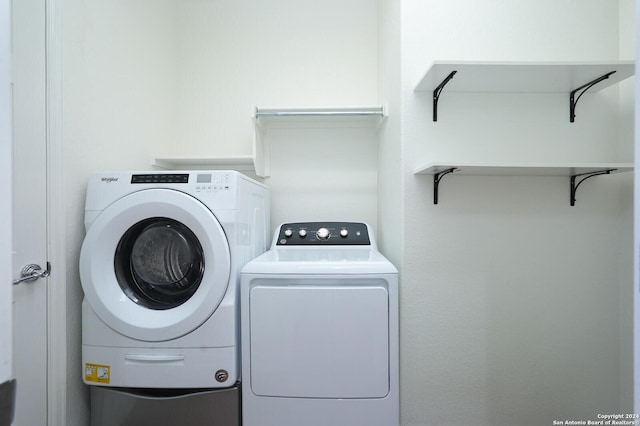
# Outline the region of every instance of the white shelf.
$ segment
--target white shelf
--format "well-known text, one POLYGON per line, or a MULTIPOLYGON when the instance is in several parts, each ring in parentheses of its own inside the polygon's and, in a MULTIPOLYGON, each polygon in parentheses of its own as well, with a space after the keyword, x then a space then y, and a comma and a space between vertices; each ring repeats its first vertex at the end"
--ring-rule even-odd
POLYGON ((633 171, 634 167, 633 163, 566 163, 560 164, 556 163, 534 164, 498 163, 478 163, 438 162, 421 166, 415 169, 414 174, 419 174, 434 175, 455 167, 455 175, 483 175, 506 176, 564 176, 569 177, 573 175, 580 175, 586 173, 591 173, 603 170, 611 170, 616 169, 610 173, 617 173, 633 171))
POLYGON ((559 164, 555 163, 535 164, 491 163, 477 163, 437 162, 415 168, 414 175, 433 175, 434 189, 434 204, 438 204, 439 185, 442 178, 449 174, 484 176, 560 176, 569 178, 570 190, 570 205, 574 206, 576 199, 575 194, 579 185, 589 178, 600 175, 634 171, 634 163, 569 163, 559 164))
POLYGON ((415 87, 415 91, 432 91, 448 77, 452 71, 458 71, 446 86, 446 91, 457 92, 564 92, 568 93, 577 88, 612 71, 617 71, 608 78, 593 87, 592 92, 604 89, 634 75, 635 71, 634 61, 590 62, 492 62, 466 61, 437 61, 432 63, 423 77, 415 87))
POLYGON ((381 105, 374 106, 318 107, 253 107, 254 129, 254 155, 207 157, 191 157, 187 156, 165 157, 154 157, 151 164, 156 167, 169 170, 188 169, 201 169, 250 171, 261 177, 270 176, 270 165, 268 143, 266 135, 266 129, 272 126, 277 127, 308 126, 310 121, 314 123, 320 122, 324 126, 334 124, 340 127, 362 126, 371 127, 377 126, 386 114, 386 108, 381 105))
POLYGON ((270 176, 270 153, 269 128, 377 128, 387 114, 386 106, 381 105, 368 106, 316 107, 253 107, 254 133, 255 172, 258 176, 265 177, 270 176))
POLYGON ((189 157, 185 156, 169 157, 157 157, 152 160, 152 165, 159 168, 170 170, 186 170, 199 169, 222 170, 255 171, 255 157, 252 155, 244 155, 240 156, 201 157, 189 157))
MULTIPOLYGON (((574 122, 576 103, 583 93, 599 91, 633 76, 635 72, 634 61, 591 62, 517 62, 439 61, 433 63, 415 87, 416 92, 433 91, 433 121, 437 121, 438 100, 442 91, 459 92, 554 92, 567 93, 569 97, 569 121, 574 122)), ((428 163, 416 169, 414 174, 434 175, 434 204, 437 204, 438 186, 441 179, 448 174, 513 176, 564 176, 570 178, 571 192, 571 206, 575 201, 575 189, 588 178, 598 175, 633 171, 633 163, 592 163, 588 164, 572 163, 561 164, 553 163, 542 164, 486 163, 428 163)))
POLYGON ((265 118, 307 117, 374 117, 381 118, 386 115, 384 106, 380 105, 374 106, 357 106, 333 107, 254 107, 254 118, 258 119, 265 118))
POLYGON ((588 91, 593 92, 601 90, 630 77, 635 73, 634 61, 595 62, 460 62, 434 62, 413 90, 417 92, 433 91, 433 122, 437 121, 439 98, 444 89, 449 92, 560 92, 569 94, 569 121, 574 123, 576 103, 581 96, 588 91))

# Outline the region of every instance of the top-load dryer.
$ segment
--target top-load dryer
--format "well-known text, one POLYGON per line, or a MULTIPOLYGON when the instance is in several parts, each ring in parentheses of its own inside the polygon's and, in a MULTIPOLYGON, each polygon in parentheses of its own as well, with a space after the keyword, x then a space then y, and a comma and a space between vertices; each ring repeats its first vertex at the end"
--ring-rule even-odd
POLYGON ((344 222, 305 222, 283 224, 276 231, 270 250, 247 264, 241 272, 242 398, 243 426, 391 426, 399 424, 398 302, 398 278, 396 268, 378 252, 371 228, 364 223, 344 222))
POLYGON ((268 241, 269 207, 269 191, 267 187, 234 171, 174 171, 170 173, 152 172, 121 172, 92 174, 88 185, 85 216, 86 235, 80 257, 80 277, 85 295, 82 311, 82 353, 85 384, 102 386, 145 388, 211 388, 232 386, 239 378, 239 271, 246 262, 265 251, 268 241))

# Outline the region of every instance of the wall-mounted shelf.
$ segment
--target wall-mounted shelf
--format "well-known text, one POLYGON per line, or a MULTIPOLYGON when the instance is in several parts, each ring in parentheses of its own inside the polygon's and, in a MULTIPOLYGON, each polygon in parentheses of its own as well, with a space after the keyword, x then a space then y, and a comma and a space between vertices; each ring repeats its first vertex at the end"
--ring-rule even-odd
POLYGON ((432 64, 413 90, 417 92, 428 91, 433 92, 433 121, 437 121, 438 100, 442 91, 457 92, 560 92, 569 94, 570 121, 573 122, 575 117, 575 106, 579 98, 588 90, 592 92, 601 90, 633 76, 635 72, 634 61, 590 62, 519 62, 437 61, 432 64))
POLYGON ((221 170, 255 171, 255 157, 252 155, 244 155, 240 156, 201 157, 189 157, 185 156, 171 157, 155 157, 152 161, 152 165, 159 168, 170 170, 187 170, 198 169, 221 170))
POLYGON ((250 171, 261 177, 266 177, 270 175, 270 163, 267 133, 268 127, 290 127, 299 125, 305 127, 312 123, 322 122, 322 126, 335 125, 339 127, 377 127, 386 115, 386 108, 381 105, 376 106, 320 107, 281 108, 253 107, 254 131, 254 155, 203 157, 178 156, 172 157, 156 157, 152 159, 152 166, 166 170, 192 169, 229 170, 250 171))
POLYGON ((270 176, 270 154, 268 133, 269 128, 302 128, 311 126, 332 127, 354 127, 377 128, 387 114, 386 106, 381 105, 368 106, 318 107, 253 107, 255 168, 257 175, 263 177, 270 176))
POLYGON ((439 162, 421 166, 415 169, 414 174, 419 175, 433 175, 434 185, 434 204, 438 204, 439 184, 443 177, 449 174, 485 176, 489 175, 494 176, 563 176, 569 178, 570 190, 570 206, 575 205, 575 194, 579 185, 587 179, 599 175, 633 171, 634 167, 633 163, 594 163, 582 164, 578 163, 556 164, 529 164, 497 163, 493 164, 485 163, 458 163, 454 162, 448 163, 439 162))
POLYGON ((386 115, 384 106, 379 105, 377 106, 359 106, 337 107, 309 107, 287 108, 254 107, 254 118, 259 119, 265 118, 318 117, 372 117, 381 118, 386 115))

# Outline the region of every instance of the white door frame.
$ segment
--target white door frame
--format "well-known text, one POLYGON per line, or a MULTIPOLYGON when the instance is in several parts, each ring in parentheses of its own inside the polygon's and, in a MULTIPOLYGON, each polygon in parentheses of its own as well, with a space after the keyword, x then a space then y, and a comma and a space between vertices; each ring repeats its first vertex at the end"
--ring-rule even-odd
MULTIPOLYGON (((65 238, 65 207, 63 147, 63 63, 63 39, 63 0, 45 0, 46 14, 46 93, 47 189, 47 235, 49 259, 52 266, 52 273, 49 278, 48 307, 48 343, 47 348, 48 370, 47 390, 48 410, 47 417, 49 426, 67 426, 67 363, 68 355, 66 314, 67 310, 67 262, 65 238)), ((80 364, 77 371, 81 371, 80 364)))
MULTIPOLYGON (((49 248, 52 254, 50 261, 59 266, 59 271, 48 280, 52 285, 48 295, 48 342, 62 342, 55 349, 48 344, 48 375, 47 379, 48 425, 66 425, 66 370, 67 347, 65 343, 66 333, 66 275, 64 243, 64 219, 62 159, 62 53, 61 2, 47 0, 47 128, 47 147, 48 208, 47 219, 50 231, 48 236, 49 248)), ((3 326, 0 330, 0 342, 3 348, 0 358, 0 383, 13 378, 12 363, 12 260, 12 169, 11 94, 10 90, 11 74, 11 17, 10 0, 0 0, 0 26, 3 30, 0 36, 0 215, 5 219, 0 230, 0 319, 3 326)))
POLYGON ((12 251, 11 247, 12 237, 12 159, 11 98, 11 62, 10 39, 11 35, 10 24, 10 0, 0 0, 0 121, 0 217, 4 218, 0 224, 0 346, 0 384, 12 379, 12 287, 11 283, 12 259, 12 251))

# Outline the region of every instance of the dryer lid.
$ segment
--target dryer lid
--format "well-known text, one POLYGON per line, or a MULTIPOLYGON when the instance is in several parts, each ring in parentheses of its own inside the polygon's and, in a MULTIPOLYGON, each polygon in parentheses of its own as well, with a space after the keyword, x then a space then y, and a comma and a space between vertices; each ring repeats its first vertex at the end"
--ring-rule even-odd
POLYGON ((391 262, 375 249, 371 248, 343 247, 339 248, 329 247, 304 248, 292 247, 277 247, 270 250, 247 263, 242 270, 241 274, 373 274, 397 274, 398 272, 391 262))

